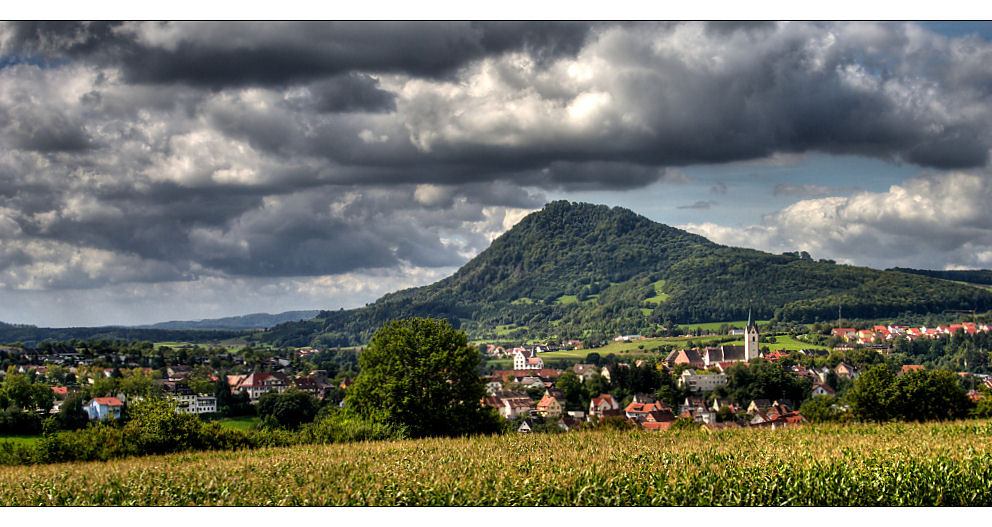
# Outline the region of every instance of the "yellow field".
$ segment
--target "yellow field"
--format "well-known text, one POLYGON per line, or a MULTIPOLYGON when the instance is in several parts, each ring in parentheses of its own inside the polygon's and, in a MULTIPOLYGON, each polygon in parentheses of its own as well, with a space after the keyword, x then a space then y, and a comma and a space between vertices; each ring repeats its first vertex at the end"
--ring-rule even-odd
POLYGON ((183 454, 100 462, 0 468, 0 505, 433 505, 437 506, 584 505, 992 505, 992 424, 988 420, 940 424, 916 424, 807 426, 784 430, 740 430, 711 434, 700 430, 661 433, 604 431, 549 435, 516 435, 453 439, 434 439, 261 449, 253 451, 183 454))

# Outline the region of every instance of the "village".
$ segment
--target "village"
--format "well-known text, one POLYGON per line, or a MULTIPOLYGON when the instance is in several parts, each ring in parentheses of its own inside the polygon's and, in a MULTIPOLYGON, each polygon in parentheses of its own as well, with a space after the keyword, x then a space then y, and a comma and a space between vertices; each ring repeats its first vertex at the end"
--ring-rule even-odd
MULTIPOLYGON (((558 344, 529 344, 517 346, 485 345, 485 355, 490 358, 512 357, 513 369, 494 370, 482 376, 487 394, 481 403, 495 409, 511 428, 522 433, 540 430, 569 431, 607 425, 659 431, 690 424, 710 430, 745 427, 779 428, 799 425, 809 420, 798 410, 803 400, 818 396, 834 397, 860 375, 861 369, 843 360, 831 366, 814 364, 831 353, 821 347, 787 351, 760 340, 757 325, 749 321, 745 329, 730 329, 729 336, 744 336, 744 345, 724 344, 673 350, 664 356, 629 359, 613 357, 605 363, 578 362, 564 368, 547 368, 542 355, 561 349, 581 348, 582 342, 568 339, 558 344), (794 378, 806 382, 808 391, 795 398, 757 398, 739 401, 726 396, 730 379, 727 372, 737 365, 750 365, 756 359, 783 366, 794 378), (641 384, 642 392, 620 380, 645 371, 654 375, 655 383, 641 384), (670 379, 673 385, 661 398, 664 382, 656 379, 670 379)), ((125 355, 86 356, 64 346, 55 351, 0 348, 0 355, 13 362, 0 376, 27 375, 33 383, 51 388, 50 403, 39 403, 38 410, 51 414, 59 413, 62 402, 75 392, 90 394, 82 407, 91 421, 120 417, 124 406, 156 392, 175 401, 177 412, 209 417, 229 413, 224 406, 234 400, 250 410, 266 392, 281 394, 293 389, 306 393, 323 404, 341 405, 356 371, 345 371, 329 377, 327 370, 305 369, 306 360, 324 351, 315 347, 294 348, 287 356, 253 360, 235 352, 223 355, 237 367, 224 370, 211 367, 206 359, 154 369, 130 363, 125 355), (100 367, 110 361, 114 367, 100 367)), ((848 351, 856 348, 885 354, 894 339, 943 339, 958 332, 969 335, 990 332, 989 325, 964 322, 931 328, 876 324, 871 329, 833 328, 830 333, 836 351, 848 351)), ((957 372, 963 378, 972 378, 973 387, 992 389, 992 377, 982 373, 957 372)), ((633 342, 644 339, 641 335, 617 335, 614 341, 633 342)), ((923 365, 903 364, 900 374, 921 370, 923 365)), ((973 388, 967 394, 975 402, 984 394, 973 388)))

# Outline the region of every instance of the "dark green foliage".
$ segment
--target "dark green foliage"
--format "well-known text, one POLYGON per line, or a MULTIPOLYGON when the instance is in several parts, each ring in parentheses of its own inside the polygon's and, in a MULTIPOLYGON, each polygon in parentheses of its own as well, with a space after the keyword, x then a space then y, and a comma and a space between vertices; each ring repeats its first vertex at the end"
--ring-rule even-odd
POLYGON ((924 370, 912 372, 896 377, 886 364, 878 364, 860 375, 846 395, 854 417, 863 421, 884 421, 892 419, 911 421, 944 420, 966 417, 972 406, 955 373, 947 370, 924 370))
POLYGON ((513 340, 554 336, 574 338, 627 333, 653 334, 678 323, 744 319, 750 306, 754 317, 811 322, 836 318, 838 304, 843 303, 845 316, 875 318, 913 313, 929 313, 965 307, 983 310, 992 308, 992 292, 925 276, 816 262, 800 254, 775 255, 753 250, 720 246, 702 237, 648 220, 626 209, 558 201, 525 218, 451 276, 432 285, 392 293, 361 309, 320 312, 313 320, 279 325, 259 335, 260 340, 277 345, 354 346, 367 342, 375 329, 396 318, 425 317, 444 319, 474 338, 507 338, 513 340), (662 280, 665 300, 646 303, 662 280), (579 302, 556 303, 564 295, 575 295, 579 302), (648 317, 640 309, 652 309, 648 317))
POLYGON ((408 320, 396 321, 380 328, 360 355, 360 373, 345 400, 346 407, 357 415, 392 426, 405 427, 413 437, 460 435, 498 430, 497 417, 491 408, 482 406, 481 401, 485 395, 484 385, 477 372, 480 362, 479 352, 468 344, 464 333, 456 330, 445 320, 416 318, 408 320))
POLYGON ((927 270, 895 267, 887 270, 932 277, 941 279, 978 284, 992 285, 992 270, 927 270))
POLYGON ((759 399, 766 399, 770 401, 787 399, 796 403, 805 399, 811 388, 810 381, 798 377, 787 371, 782 365, 760 359, 753 359, 749 365, 738 363, 727 369, 726 374, 728 379, 727 394, 733 400, 745 404, 752 400, 759 399))
POLYGON ((886 364, 878 364, 861 373, 846 395, 854 417, 863 421, 884 421, 897 416, 896 408, 898 395, 895 386, 895 376, 886 364))
POLYGON ((63 430, 75 430, 85 428, 88 423, 88 414, 82 409, 86 401, 84 395, 77 393, 69 396, 63 402, 56 417, 57 425, 63 430))
POLYGON ((143 341, 155 341, 210 342, 241 337, 252 333, 247 331, 172 330, 124 328, 118 327, 47 328, 40 328, 33 326, 0 326, 0 343, 19 342, 29 346, 43 345, 46 341, 68 341, 74 339, 108 340, 143 341))
POLYGON ((800 405, 799 412, 809 421, 815 423, 819 423, 839 421, 843 417, 843 413, 837 406, 837 400, 834 396, 828 395, 819 395, 807 400, 800 405))
POLYGON ((260 397, 256 406, 256 412, 263 419, 263 423, 275 425, 277 427, 289 429, 298 429, 302 424, 312 422, 317 414, 319 406, 319 401, 308 393, 295 389, 290 389, 283 393, 269 392, 260 397))

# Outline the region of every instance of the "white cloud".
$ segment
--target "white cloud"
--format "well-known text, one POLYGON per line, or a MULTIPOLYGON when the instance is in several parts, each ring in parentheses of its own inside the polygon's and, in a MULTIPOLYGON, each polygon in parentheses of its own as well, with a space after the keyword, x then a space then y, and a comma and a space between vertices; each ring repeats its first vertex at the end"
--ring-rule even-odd
POLYGON ((742 227, 728 227, 711 223, 685 224, 680 227, 723 244, 750 247, 773 252, 805 250, 817 257, 882 268, 897 266, 942 269, 988 267, 992 260, 992 215, 988 211, 988 204, 992 198, 992 176, 983 172, 959 172, 916 177, 900 185, 894 185, 886 192, 862 192, 846 197, 830 197, 800 201, 765 217, 762 224, 742 227))

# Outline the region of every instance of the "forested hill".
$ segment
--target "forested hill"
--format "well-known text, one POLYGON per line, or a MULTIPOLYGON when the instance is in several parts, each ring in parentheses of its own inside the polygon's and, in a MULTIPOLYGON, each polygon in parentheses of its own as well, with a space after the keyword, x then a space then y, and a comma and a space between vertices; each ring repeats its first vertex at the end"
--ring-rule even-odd
POLYGON ((927 270, 895 267, 887 270, 920 275, 943 279, 947 280, 986 285, 992 285, 992 270, 927 270))
POLYGON ((364 343, 387 320, 416 316, 444 317, 474 338, 585 337, 591 332, 606 335, 621 333, 649 333, 660 324, 736 320, 746 317, 750 306, 755 317, 803 321, 833 320, 841 303, 846 317, 873 318, 967 308, 984 311, 992 308, 992 292, 925 276, 813 261, 804 253, 775 255, 759 251, 718 245, 700 236, 651 221, 624 208, 557 201, 523 219, 453 275, 434 284, 388 294, 366 307, 345 311, 323 311, 310 321, 281 324, 257 335, 261 340, 278 345, 352 345, 364 343))

